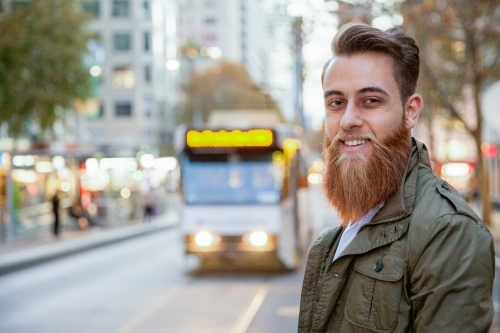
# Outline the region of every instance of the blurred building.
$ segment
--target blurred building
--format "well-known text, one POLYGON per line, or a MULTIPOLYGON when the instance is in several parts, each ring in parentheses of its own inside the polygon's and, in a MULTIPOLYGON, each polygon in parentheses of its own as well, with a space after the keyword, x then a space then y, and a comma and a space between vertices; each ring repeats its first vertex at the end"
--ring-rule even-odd
MULTIPOLYGON (((75 105, 74 110, 54 110, 60 118, 52 125, 54 140, 46 145, 37 147, 29 140, 41 133, 40 129, 28 122, 28 138, 15 139, 8 137, 7 125, 0 126, 0 242, 21 238, 34 237, 49 230, 53 217, 51 198, 58 192, 62 195, 60 208, 64 228, 76 228, 67 211, 73 200, 81 203, 82 207, 99 215, 101 224, 127 223, 128 219, 138 219, 141 214, 141 196, 144 191, 155 191, 158 197, 157 213, 165 212, 164 192, 176 185, 171 180, 173 158, 159 157, 172 142, 175 121, 174 108, 177 103, 179 82, 179 69, 177 37, 178 10, 176 0, 78 0, 74 4, 94 17, 88 27, 96 36, 88 45, 89 53, 82 59, 92 75, 93 98, 75 105)), ((6 12, 31 0, 0 0, 0 7, 6 12)))
POLYGON ((213 60, 222 59, 240 63, 244 65, 257 85, 264 87, 268 85, 268 77, 269 47, 270 41, 268 31, 269 24, 263 14, 262 1, 240 0, 233 1, 217 0, 179 0, 180 10, 180 35, 183 46, 183 53, 189 60, 188 70, 199 70, 213 64, 213 60))
POLYGON ((84 10, 92 14, 96 19, 89 25, 97 37, 88 60, 91 73, 96 79, 97 108, 86 111, 88 116, 86 140, 101 146, 114 148, 121 147, 136 150, 145 147, 161 148, 167 146, 171 143, 175 122, 174 108, 177 102, 178 91, 177 28, 177 6, 175 0, 83 0, 82 5, 84 10))
POLYGON ((266 0, 262 1, 248 0, 178 0, 179 6, 179 31, 182 68, 182 79, 186 81, 192 71, 205 69, 221 59, 244 65, 258 88, 269 91, 273 97, 280 105, 285 116, 293 115, 293 105, 290 101, 293 87, 293 75, 292 68, 293 64, 291 18, 287 16, 286 9, 289 0, 266 0))

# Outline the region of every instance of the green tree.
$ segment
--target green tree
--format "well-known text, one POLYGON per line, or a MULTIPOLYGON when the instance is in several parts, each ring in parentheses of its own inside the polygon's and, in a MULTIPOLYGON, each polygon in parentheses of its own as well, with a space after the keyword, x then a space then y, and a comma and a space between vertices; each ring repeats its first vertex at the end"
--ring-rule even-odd
POLYGON ((78 10, 77 2, 65 0, 35 0, 14 8, 0 19, 0 123, 7 123, 11 135, 18 136, 26 132, 26 124, 30 122, 38 124, 42 130, 49 129, 57 117, 56 109, 66 109, 71 107, 75 99, 86 99, 90 94, 90 78, 89 71, 83 60, 87 50, 87 43, 93 36, 84 29, 89 17, 78 10))
POLYGON ((186 84, 182 85, 182 89, 184 93, 184 101, 179 105, 177 113, 177 124, 184 124, 203 123, 207 121, 210 113, 213 110, 248 109, 269 109, 274 110, 282 117, 278 105, 269 94, 255 85, 247 71, 242 65, 237 64, 226 61, 221 61, 214 66, 201 71, 195 71, 191 73, 189 80, 186 84))
POLYGON ((474 139, 478 154, 477 167, 482 205, 482 217, 486 224, 491 224, 491 203, 488 174, 481 150, 484 126, 481 101, 482 92, 492 83, 500 79, 500 14, 500 2, 496 0, 469 1, 465 0, 405 0, 401 9, 404 15, 404 28, 417 39, 421 54, 421 84, 420 89, 426 103, 430 103, 432 110, 454 121, 458 121, 462 126, 474 139), (470 111, 473 111, 473 121, 468 121, 470 111))

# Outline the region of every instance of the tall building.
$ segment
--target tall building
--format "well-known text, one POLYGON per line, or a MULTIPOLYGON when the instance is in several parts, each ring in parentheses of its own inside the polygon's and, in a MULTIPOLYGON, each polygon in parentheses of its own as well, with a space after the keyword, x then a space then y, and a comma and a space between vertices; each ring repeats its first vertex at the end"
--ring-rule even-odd
POLYGON ((267 90, 279 104, 286 119, 294 119, 293 93, 293 49, 292 20, 287 13, 288 0, 178 0, 179 6, 179 41, 183 65, 182 78, 186 79, 191 71, 204 69, 220 59, 227 60, 244 65, 255 83, 260 89, 267 90))
POLYGON ((100 104, 99 110, 89 116, 87 141, 106 147, 139 149, 145 147, 164 147, 171 143, 175 124, 174 108, 177 102, 178 91, 177 28, 177 6, 175 0, 82 0, 84 10, 94 15, 95 19, 90 24, 89 28, 98 36, 91 59, 91 74, 97 78, 99 82, 96 97, 100 104))
POLYGON ((203 69, 212 64, 218 59, 222 59, 242 64, 246 67, 254 81, 260 88, 269 88, 269 47, 271 42, 267 17, 263 13, 263 6, 262 1, 248 0, 179 0, 180 8, 180 29, 179 33, 181 44, 182 55, 185 63, 188 63, 184 75, 188 75, 190 71, 203 69))

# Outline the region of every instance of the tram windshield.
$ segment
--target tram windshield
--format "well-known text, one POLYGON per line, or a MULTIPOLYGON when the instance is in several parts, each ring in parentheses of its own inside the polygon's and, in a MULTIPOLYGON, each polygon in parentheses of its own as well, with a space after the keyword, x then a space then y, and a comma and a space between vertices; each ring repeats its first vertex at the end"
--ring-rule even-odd
POLYGON ((261 155, 257 158, 246 156, 231 155, 214 158, 202 158, 194 156, 184 156, 182 166, 184 199, 187 204, 275 204, 280 202, 285 176, 283 158, 279 151, 272 154, 261 155))

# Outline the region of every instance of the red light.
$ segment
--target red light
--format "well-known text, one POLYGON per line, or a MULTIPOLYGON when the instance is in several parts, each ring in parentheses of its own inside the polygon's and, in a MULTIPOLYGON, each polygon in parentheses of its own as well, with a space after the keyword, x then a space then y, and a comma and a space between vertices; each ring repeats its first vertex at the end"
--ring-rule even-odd
POLYGON ((483 155, 484 156, 488 158, 492 158, 497 156, 498 152, 498 148, 496 145, 488 143, 483 143, 481 146, 481 148, 483 155))

